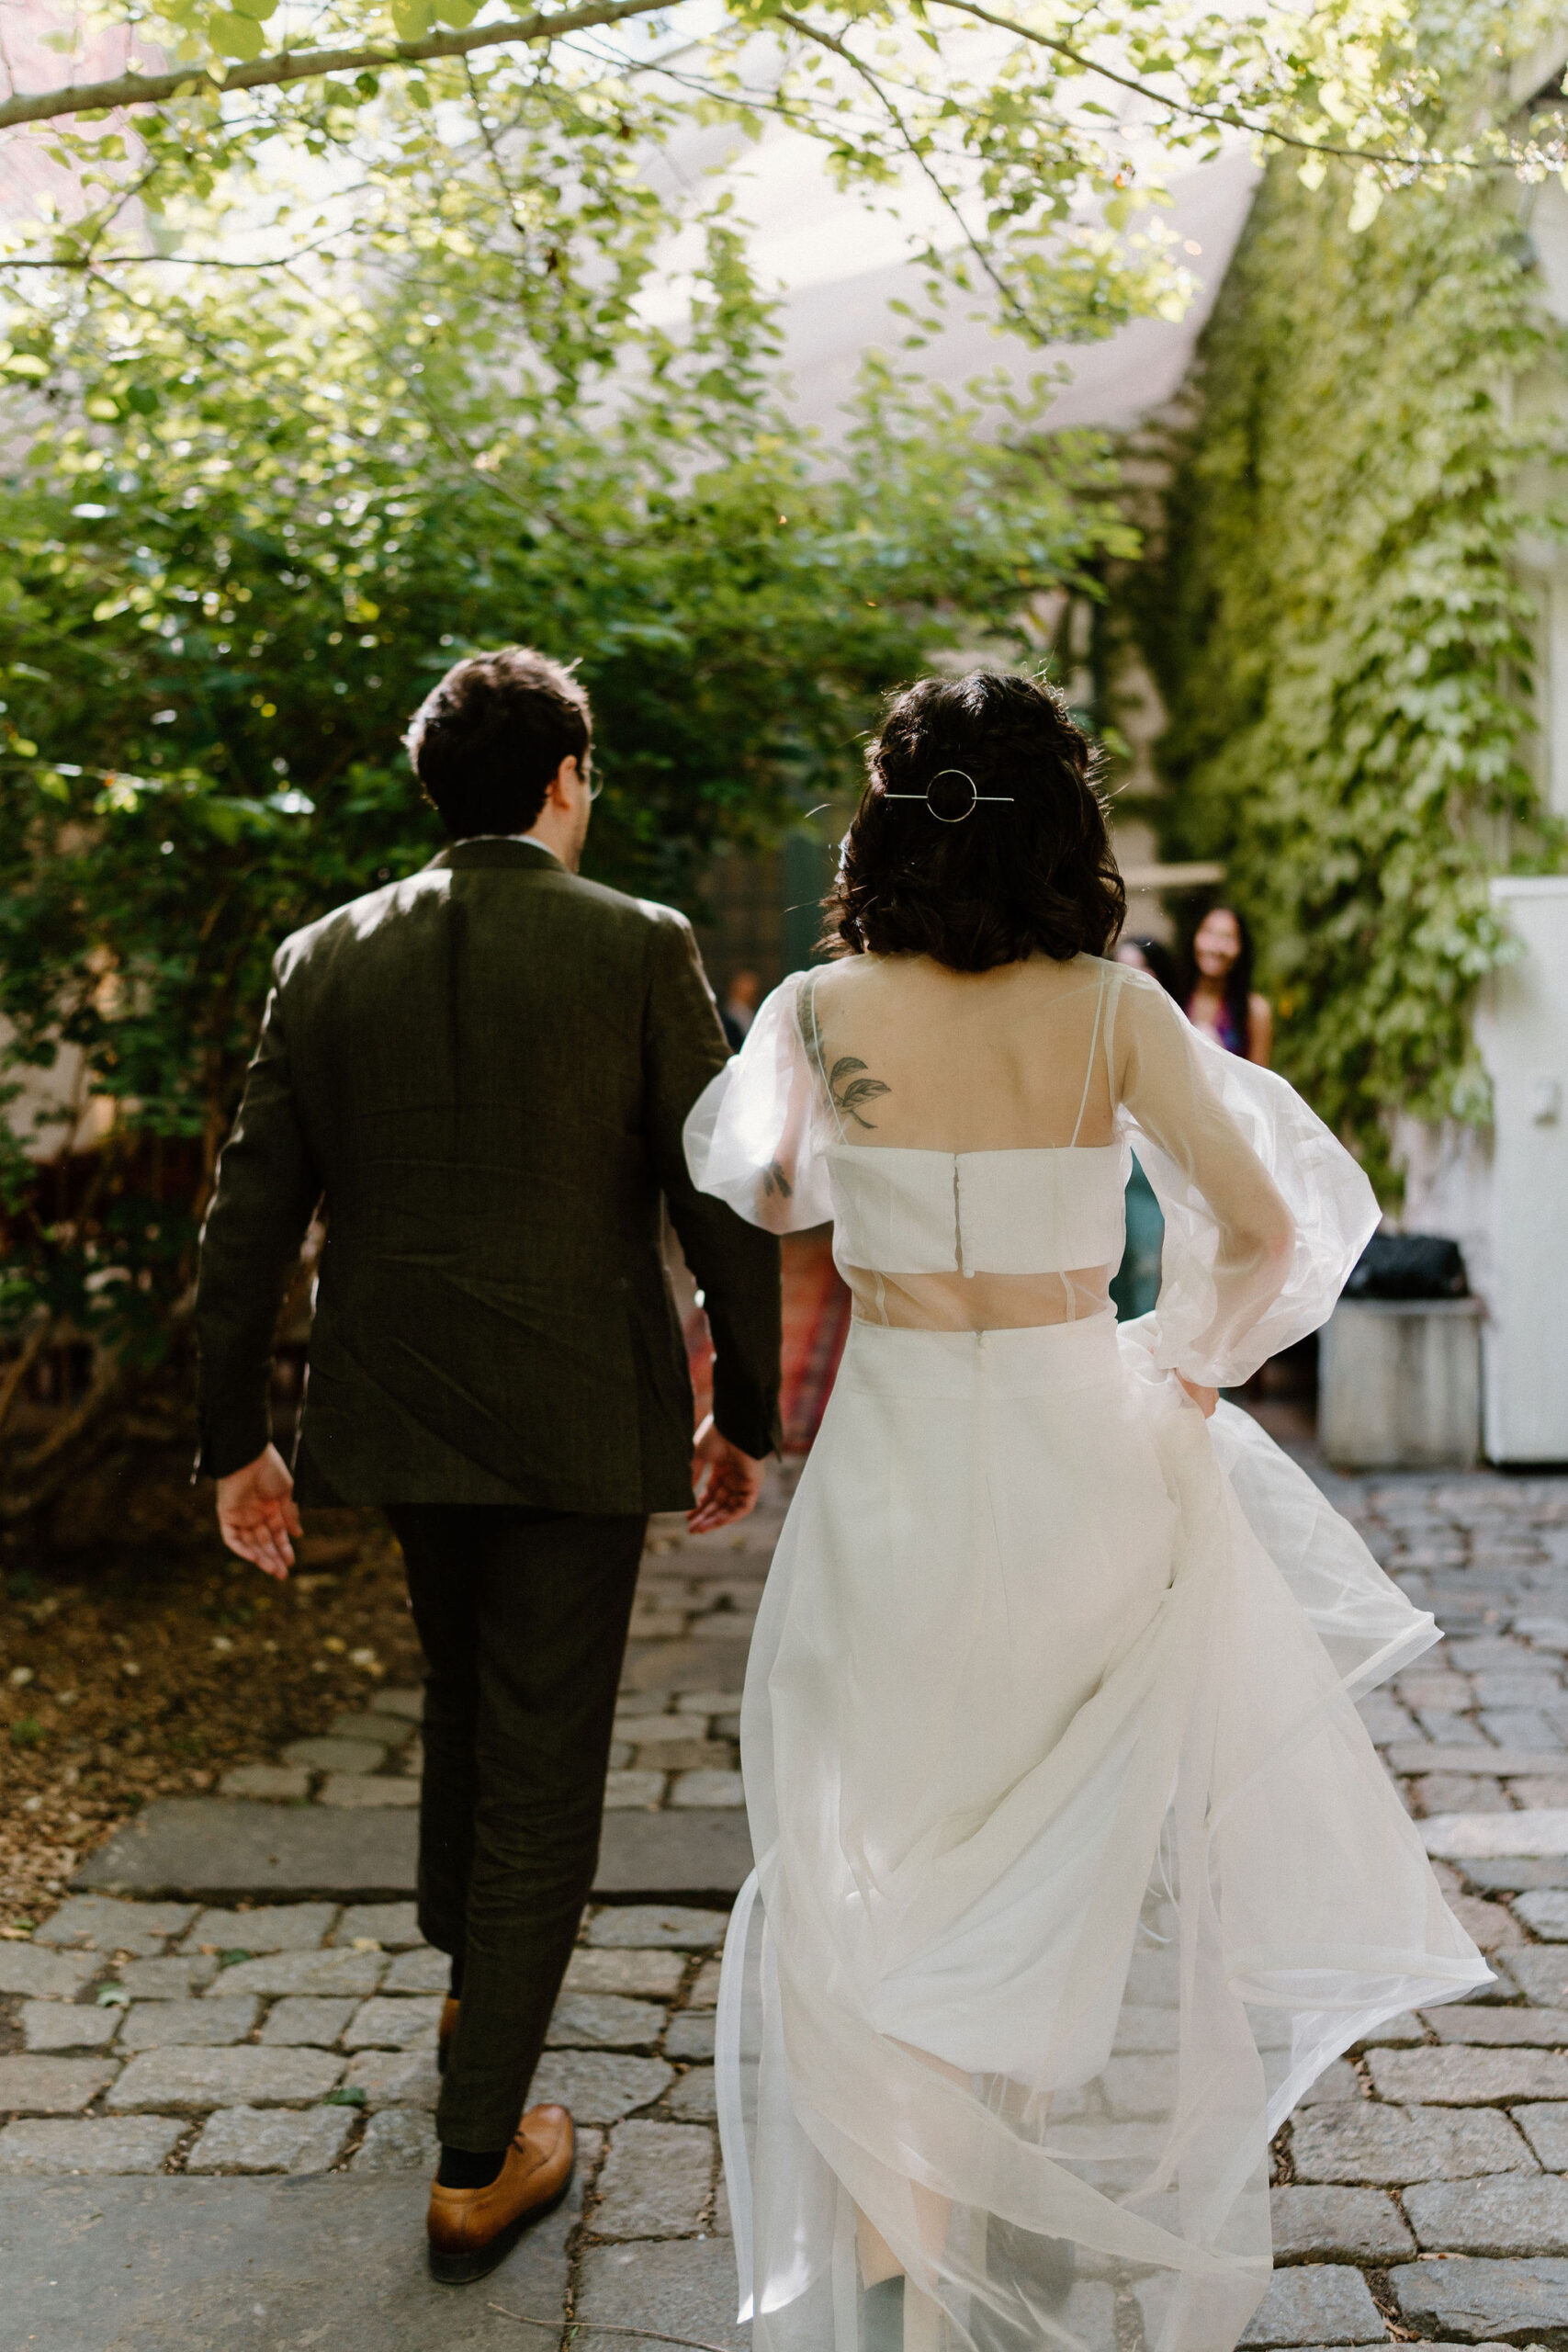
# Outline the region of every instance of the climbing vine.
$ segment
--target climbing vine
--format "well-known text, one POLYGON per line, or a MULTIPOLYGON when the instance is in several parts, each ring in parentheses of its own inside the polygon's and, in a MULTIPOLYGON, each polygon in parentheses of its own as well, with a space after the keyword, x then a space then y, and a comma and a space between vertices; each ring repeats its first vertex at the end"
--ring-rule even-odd
POLYGON ((1255 922, 1278 1012, 1278 1062, 1325 1118, 1354 1143, 1386 1193, 1398 1188, 1389 1152, 1393 1112, 1483 1120, 1488 1094, 1470 1036, 1476 987, 1511 952, 1486 890, 1498 868, 1557 865, 1564 845, 1536 783, 1530 708, 1538 614, 1517 556, 1522 533, 1558 536, 1564 524, 1561 336, 1546 311, 1528 221, 1540 193, 1515 183, 1409 187, 1386 196, 1370 222, 1345 173, 1303 174, 1271 165, 1201 345, 1193 422, 1175 437, 1162 547, 1132 580, 1123 607, 1169 712, 1157 759, 1170 793, 1156 810, 1168 855, 1225 860, 1229 893, 1255 922))

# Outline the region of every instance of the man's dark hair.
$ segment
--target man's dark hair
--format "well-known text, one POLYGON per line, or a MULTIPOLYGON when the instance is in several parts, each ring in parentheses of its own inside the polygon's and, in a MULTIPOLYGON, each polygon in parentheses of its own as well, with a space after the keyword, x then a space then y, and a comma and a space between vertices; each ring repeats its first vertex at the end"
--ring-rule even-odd
POLYGON ((541 813, 548 783, 568 756, 583 763, 592 738, 588 695, 568 667, 529 648, 513 646, 460 662, 448 672, 415 713, 405 740, 412 764, 424 792, 452 838, 526 832, 541 813))
POLYGON ((891 697, 879 735, 866 752, 869 782, 843 845, 838 878, 827 899, 828 941, 837 953, 924 954, 957 971, 981 971, 1041 952, 1058 960, 1109 952, 1124 918, 1125 899, 1097 785, 1097 753, 1055 688, 1025 677, 980 669, 956 680, 927 678, 891 697))

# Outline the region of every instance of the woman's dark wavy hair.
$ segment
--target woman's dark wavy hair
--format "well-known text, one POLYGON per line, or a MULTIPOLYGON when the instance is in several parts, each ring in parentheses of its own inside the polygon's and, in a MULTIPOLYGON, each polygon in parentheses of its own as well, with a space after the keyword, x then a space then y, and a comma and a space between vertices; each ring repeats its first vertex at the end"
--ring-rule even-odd
MULTIPOLYGON (((926 678, 890 697, 879 736, 867 749, 868 785, 842 846, 837 878, 826 899, 825 945, 834 953, 923 954, 957 971, 980 972, 1042 952, 1057 960, 1108 952, 1125 917, 1125 892, 1113 859, 1098 781, 1099 756, 1059 694, 1045 682, 979 669, 957 680, 926 678), (923 804, 928 784, 950 767, 971 778, 982 800, 962 822, 943 822, 923 804), (987 805, 987 796, 1006 796, 1011 805, 987 805)), ((962 807, 967 789, 949 779, 937 788, 962 807)))

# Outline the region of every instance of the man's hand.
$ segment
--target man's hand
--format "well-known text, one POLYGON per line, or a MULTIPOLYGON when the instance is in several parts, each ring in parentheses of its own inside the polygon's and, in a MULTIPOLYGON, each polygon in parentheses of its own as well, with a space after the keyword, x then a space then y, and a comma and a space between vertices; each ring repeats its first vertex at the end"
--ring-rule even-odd
POLYGON ((1195 1384, 1178 1373, 1175 1376, 1186 1393, 1197 1404, 1205 1419, 1212 1417, 1217 1405, 1219 1392, 1217 1388, 1195 1384))
POLYGON ((289 1537, 302 1537, 302 1524, 292 1498, 293 1478, 276 1448, 270 1443, 250 1464, 217 1481, 217 1511, 220 1533, 228 1548, 278 1580, 286 1580, 295 1557, 289 1537))
POLYGON ((710 1414, 697 1430, 694 1443, 693 1481, 698 1500, 688 1515, 688 1529, 694 1533, 711 1532, 746 1517, 754 1509, 763 1484, 763 1464, 743 1453, 718 1431, 710 1414))

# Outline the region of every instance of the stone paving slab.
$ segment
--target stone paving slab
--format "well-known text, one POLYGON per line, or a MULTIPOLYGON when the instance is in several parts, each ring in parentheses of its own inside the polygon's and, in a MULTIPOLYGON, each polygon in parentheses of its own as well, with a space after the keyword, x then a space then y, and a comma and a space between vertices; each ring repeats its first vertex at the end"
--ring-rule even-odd
POLYGON ((751 1871, 752 1858, 746 1815, 742 1809, 692 1809, 672 1813, 614 1813, 605 1816, 594 1893, 600 1896, 660 1894, 731 1901, 751 1871))
POLYGON ((1378 2262, 1414 2256, 1416 2239, 1391 2197, 1382 2190, 1352 2187, 1291 2185, 1272 2190, 1270 2208, 1276 2261, 1378 2262))
POLYGON ((728 1909, 717 1911, 676 1905, 644 1904, 637 1905, 607 1906, 595 1914, 588 1924, 587 1938, 590 1947, 615 1949, 646 1947, 694 1951, 710 1950, 722 1941, 728 1924, 728 1909))
POLYGON ((435 2047, 437 2027, 443 2005, 441 1997, 376 1997, 364 2001, 343 2037, 343 2047, 351 2050, 368 2048, 403 2050, 435 2047))
POLYGON ((1568 2055, 1534 2050, 1497 2048, 1487 2049, 1450 2044, 1439 2048, 1372 2052, 1368 2063, 1373 2084, 1382 2098, 1391 2101, 1465 2106, 1513 2099, 1551 2100, 1568 2098, 1568 2055))
POLYGON ((360 1814, 310 1805, 283 1806, 214 1798, 157 1799, 85 1861, 73 1884, 140 1894, 184 1894, 215 1902, 265 1896, 392 1899, 414 1892, 416 1822, 410 1814, 378 1809, 360 1814))
POLYGON ((352 1915, 341 1912, 336 1903, 302 1903, 254 1906, 244 1911, 210 1907, 200 1909, 179 1949, 186 1953, 243 1950, 251 1957, 288 1951, 314 1950, 322 1945, 335 1923, 352 1915))
POLYGON ((1403 2107, 1362 2101, 1353 2105, 1315 2108, 1300 2113, 1292 2128, 1294 2168, 1299 2181, 1393 2186, 1431 2178, 1464 2178, 1495 2173, 1534 2172, 1539 2166, 1522 2137, 1507 2117, 1494 2109, 1468 2112, 1445 2108, 1403 2107))
POLYGON ((319 1802, 323 1805, 344 1809, 389 1808, 413 1809, 419 1806, 421 1792, 417 1779, 395 1779, 386 1775, 365 1775, 334 1772, 327 1777, 319 1792, 319 1802))
POLYGON ((661 2004, 628 1998, 615 1994, 581 1993, 564 1992, 553 2013, 547 2034, 547 2047, 569 2046, 613 2049, 648 2048, 656 2043, 664 2030, 666 2012, 661 2004))
POLYGON ((6 2323, 27 2352, 268 2352, 308 2345, 312 2352, 513 2352, 550 2338, 522 2330, 490 2308, 491 2301, 547 2317, 562 2313, 568 2279, 566 2240, 578 2214, 575 2198, 525 2239, 482 2288, 460 2292, 433 2284, 426 2274, 423 2222, 428 2184, 420 2176, 348 2175, 276 2179, 96 2179, 89 2185, 0 2182, 0 2245, 6 2250, 6 2323))
POLYGON ((245 2041, 256 2025, 261 2004, 254 1997, 209 1998, 186 2000, 158 2000, 133 2004, 125 2016, 118 2044, 118 2050, 130 2053, 180 2045, 219 2047, 245 2041))
POLYGON ((1568 2172, 1568 2103, 1517 2106, 1512 2111, 1512 2120, 1524 2133, 1543 2166, 1551 2173, 1568 2172))
POLYGON ((355 2174, 369 2172, 419 2172, 428 2180, 433 2177, 439 2160, 439 2147, 432 2114, 414 2107, 389 2107, 369 2116, 361 2143, 353 2159, 352 2169, 355 2174))
POLYGON ((186 2161, 186 2172, 312 2173, 326 2171, 339 2156, 355 2125, 354 2109, 339 2107, 301 2110, 242 2106, 219 2110, 210 2115, 186 2161))
POLYGON ((1262 2304, 1239 2339, 1242 2347, 1280 2347, 1314 2345, 1328 2340, 1349 2346, 1387 2341, 1389 2332, 1359 2269, 1347 2265, 1322 2264, 1277 2271, 1262 2304))
POLYGON ((578 2120, 599 2126, 611 2125, 657 2101, 675 2080, 675 2069, 660 2060, 609 2052, 573 2050, 546 2052, 536 2075, 530 2098, 536 2103, 558 2102, 568 2107, 578 2120))
POLYGON ((710 2066, 694 2068, 682 2076, 667 2095, 667 2102, 672 2113, 685 2120, 712 2122, 717 2118, 715 2069, 710 2066))
POLYGON ((1390 2284, 1402 2315, 1419 2330, 1471 2342, 1492 2340, 1524 2346, 1541 2344, 1558 2352, 1568 2344, 1568 2259, 1549 2256, 1517 2260, 1454 2259, 1403 2266, 1390 2272, 1390 2284))
POLYGON ((0 2112, 47 2116, 74 2114, 85 2109, 112 2083, 118 2071, 116 2063, 101 2059, 47 2056, 0 2056, 0 2112))
POLYGON ((382 1982, 382 1992, 410 1995, 446 1995, 450 1988, 451 1962, 449 1955, 426 1946, 401 1953, 394 1960, 382 1982))
POLYGON ((25 2049, 29 2054, 103 2048, 112 2041, 119 2029, 123 2013, 119 2009, 57 2001, 36 1999, 23 2002, 20 2017, 25 2049))
POLYGON ((187 2128, 186 2120, 155 2115, 60 2120, 17 2120, 0 2130, 0 2173, 48 2175, 130 2175, 157 2173, 187 2128))
POLYGON ((378 1943, 385 1951, 397 1951, 424 1946, 425 1940, 418 1925, 415 1904, 404 1901, 389 1903, 351 1905, 341 1913, 332 1937, 333 1942, 348 1947, 357 1939, 367 1939, 378 1943))
POLYGON ((684 1955, 675 1950, 598 1950, 579 1948, 571 1955, 563 1988, 566 1994, 614 1994, 651 1996, 667 1999, 673 1996, 683 1977, 684 1955))
POLYGON ((34 1939, 39 1944, 80 1947, 107 1953, 122 1952, 130 1957, 152 1957, 162 1953, 168 1939, 188 1927, 195 1914, 194 1905, 175 1903, 128 1903, 100 1896, 80 1895, 70 1898, 37 1930, 34 1939))
POLYGON ((694 2236, 701 2228, 713 2199, 716 2155, 714 2134, 690 2124, 665 2124, 655 2121, 626 2121, 610 2133, 608 2152, 597 2183, 597 2200, 590 2223, 596 2235, 621 2240, 694 2236))
MULTIPOLYGON (((650 2327, 699 2341, 725 2352, 750 2352, 750 2328, 739 2325, 734 2255, 728 2240, 716 2236, 707 2239, 592 2247, 583 2257, 576 2312, 581 2332, 574 2340, 573 2352, 635 2352, 637 2345, 649 2346, 649 2352, 667 2352, 656 2337, 596 2333, 594 2322, 622 2328, 650 2327)), ((522 2310, 507 2294, 494 2299, 522 2310)))
POLYGON ((270 2010, 261 2035, 262 2046, 317 2045, 329 2048, 335 2045, 361 2005, 355 1998, 305 1996, 288 1996, 277 2000, 270 2010))
POLYGON ((70 2000, 94 1977, 103 1972, 104 1964, 97 1955, 88 1952, 48 1951, 26 1943, 0 1942, 0 1995, 18 1995, 70 2000))
POLYGON ((1503 1973, 1532 2003, 1544 2007, 1568 2006, 1568 1953, 1560 1948, 1540 1946, 1524 1948, 1499 1956, 1503 1973))
POLYGON ((241 1962, 223 1970, 204 1997, 210 1999, 250 1994, 270 1998, 297 1994, 367 1996, 376 1992, 388 1965, 385 1956, 373 1951, 335 1950, 283 1951, 241 1962))
POLYGON ((1568 2256, 1568 2183, 1561 2179, 1503 2176, 1461 2183, 1434 2182, 1409 2188, 1404 2196, 1405 2211, 1421 2248, 1454 2254, 1501 2256, 1568 2256))
MULTIPOLYGON (((414 1892, 417 1827, 412 1799, 364 1805, 277 1805, 220 1798, 157 1799, 85 1861, 72 1883, 149 1897, 180 1894, 213 1902, 270 1896, 393 1899, 414 1892)), ((749 1833, 743 1809, 703 1804, 674 1812, 612 1812, 605 1818, 595 1892, 600 1896, 660 1894, 730 1900, 752 1868, 749 1833)))
POLYGON ((1499 2046, 1518 2045, 1548 2049, 1568 2048, 1568 2011, 1557 2009, 1517 2008, 1457 2004, 1423 2014, 1440 2041, 1499 2046))
POLYGON ((134 1961, 122 1964, 115 1973, 122 1989, 135 2000, 185 2000, 202 1992, 216 1980, 220 1963, 216 1953, 198 1953, 134 1961))
POLYGON ((321 2099, 335 2086, 344 2068, 342 2058, 313 2049, 245 2046, 217 2050, 183 2048, 148 2052, 132 2059, 108 2090, 108 2107, 117 2111, 215 2109, 236 2104, 293 2105, 321 2099))

